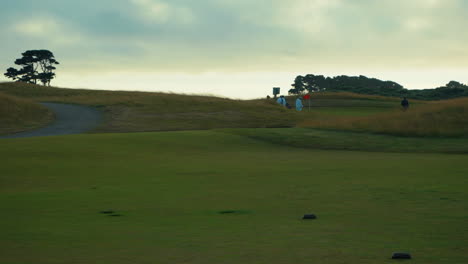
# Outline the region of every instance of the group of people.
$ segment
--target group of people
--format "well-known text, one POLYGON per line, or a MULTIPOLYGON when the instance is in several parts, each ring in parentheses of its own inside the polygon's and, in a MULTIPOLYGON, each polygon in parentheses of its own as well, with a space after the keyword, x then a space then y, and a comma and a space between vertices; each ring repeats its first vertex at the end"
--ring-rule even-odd
MULTIPOLYGON (((277 99, 277 103, 289 109, 291 109, 291 107, 286 100, 286 98, 282 95, 277 99)), ((295 106, 297 111, 302 111, 303 107, 302 99, 303 98, 299 97, 296 99, 295 106)), ((409 103, 406 97, 405 96, 401 102, 401 104, 403 111, 406 111, 409 107, 409 103)), ((266 97, 269 98, 269 97, 270 96, 266 97)))
MULTIPOLYGON (((287 102, 285 97, 282 95, 277 99, 277 103, 289 109, 291 109, 291 107, 288 102, 287 102)), ((297 111, 302 111, 303 107, 302 99, 303 98, 299 97, 296 99, 295 106, 297 111)))

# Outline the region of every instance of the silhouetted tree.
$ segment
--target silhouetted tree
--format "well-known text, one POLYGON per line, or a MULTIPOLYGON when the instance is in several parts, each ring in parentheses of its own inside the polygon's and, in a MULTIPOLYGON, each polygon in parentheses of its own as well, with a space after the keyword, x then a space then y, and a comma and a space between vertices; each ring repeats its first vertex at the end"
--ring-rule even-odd
POLYGON ((308 74, 305 76, 297 76, 293 85, 295 89, 291 89, 294 91, 304 89, 310 92, 316 92, 325 90, 330 91, 346 91, 359 93, 376 94, 384 94, 389 95, 400 94, 404 89, 402 86, 396 83, 388 81, 383 81, 376 79, 363 76, 337 76, 332 78, 319 75, 308 74), (300 79, 300 82, 296 81, 300 79), (298 86, 301 89, 297 89, 298 86))
POLYGON ((329 78, 325 78, 324 76, 320 75, 316 76, 312 74, 308 74, 302 78, 305 84, 305 89, 312 93, 313 92, 317 92, 323 90, 325 90, 329 85, 329 78))
POLYGON ((290 94, 298 94, 302 93, 305 89, 304 77, 299 75, 299 76, 296 77, 293 84, 290 86, 294 87, 287 92, 290 94))
POLYGON ((459 82, 455 81, 451 81, 444 87, 451 88, 466 88, 466 85, 463 84, 459 82))
POLYGON ((15 60, 14 64, 21 66, 22 68, 18 70, 14 68, 10 67, 4 75, 8 78, 10 78, 16 81, 31 83, 37 84, 38 81, 45 85, 50 85, 51 80, 55 77, 55 73, 53 71, 57 69, 54 65, 60 64, 57 60, 56 61, 52 52, 48 50, 29 50, 21 54, 23 56, 20 58, 15 60))

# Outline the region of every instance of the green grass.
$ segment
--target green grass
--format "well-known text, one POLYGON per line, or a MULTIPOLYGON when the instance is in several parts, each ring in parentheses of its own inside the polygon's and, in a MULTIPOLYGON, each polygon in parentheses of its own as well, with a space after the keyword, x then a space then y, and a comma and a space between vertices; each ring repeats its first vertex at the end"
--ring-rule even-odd
MULTIPOLYGON (((380 98, 371 100, 371 98, 354 98, 354 95, 350 94, 346 94, 347 98, 338 92, 333 98, 331 94, 318 95, 312 97, 309 108, 309 100, 303 100, 304 108, 302 112, 298 113, 303 119, 333 119, 337 117, 342 117, 367 116, 392 111, 399 107, 399 103, 392 100, 394 98, 388 98, 382 99, 380 98)), ((295 97, 287 98, 291 103, 295 101, 295 97)))
POLYGON ((247 137, 211 131, 122 134, 104 134, 1 140, 0 157, 0 208, 1 212, 0 263, 35 263, 49 264, 62 263, 322 263, 327 264, 350 263, 389 263, 391 254, 396 251, 409 251, 414 257, 411 263, 437 264, 442 263, 468 263, 468 203, 467 155, 445 154, 384 153, 301 149, 254 140, 247 137), (317 213, 318 220, 302 221, 301 216, 307 213, 317 213), (113 210, 123 216, 115 217, 99 214, 103 210, 113 210), (236 211, 240 213, 219 214, 221 211, 236 211))
MULTIPOLYGON (((388 112, 390 108, 382 107, 343 107, 316 107, 315 108, 311 107, 310 112, 313 112, 315 114, 321 114, 326 117, 335 116, 365 116, 374 115, 379 113, 388 112)), ((303 111, 307 112, 310 110, 306 107, 303 111)))
MULTIPOLYGON (((299 113, 302 117, 310 115, 314 118, 321 117, 333 118, 335 116, 342 116, 346 117, 353 116, 366 116, 396 110, 400 105, 400 99, 398 98, 378 96, 369 96, 343 92, 322 92, 312 94, 310 100, 303 100, 304 108, 303 112, 299 113), (310 105, 310 112, 309 109, 309 103, 310 105)), ((294 107, 297 96, 289 96, 285 98, 294 107)), ((417 105, 426 104, 428 102, 419 101, 412 102, 417 105)))
POLYGON ((232 134, 239 135, 258 140, 275 144, 294 147, 314 149, 333 150, 349 150, 360 151, 383 152, 400 152, 423 153, 458 153, 463 154, 468 153, 468 138, 464 137, 459 138, 441 137, 443 138, 425 137, 403 137, 380 134, 374 134, 344 131, 336 131, 315 129, 303 128, 285 128, 283 129, 230 129, 221 131, 232 134))
POLYGON ((18 132, 37 128, 45 125, 53 119, 52 113, 45 107, 38 104, 33 101, 4 94, 0 92, 0 135, 18 132))

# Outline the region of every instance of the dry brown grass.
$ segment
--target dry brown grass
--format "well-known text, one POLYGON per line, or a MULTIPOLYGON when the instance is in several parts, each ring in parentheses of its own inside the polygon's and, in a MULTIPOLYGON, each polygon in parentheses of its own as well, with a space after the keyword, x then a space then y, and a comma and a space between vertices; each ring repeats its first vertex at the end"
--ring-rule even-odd
MULTIPOLYGON (((398 101, 402 99, 395 97, 389 97, 374 95, 370 95, 360 94, 348 92, 316 92, 318 93, 313 93, 311 94, 311 98, 312 100, 327 99, 350 99, 367 100, 388 101, 398 101)), ((294 97, 296 96, 292 96, 290 97, 294 97)))
POLYGON ((257 127, 290 127, 295 125, 298 119, 293 111, 288 111, 276 105, 273 101, 261 100, 252 100, 246 101, 206 96, 145 92, 110 91, 79 89, 69 89, 40 86, 22 83, 0 83, 0 91, 16 96, 30 99, 39 102, 54 102, 80 104, 94 106, 103 110, 106 121, 96 130, 100 132, 131 132, 177 130, 207 129, 216 128, 257 127))
MULTIPOLYGON (((81 104, 93 106, 102 109, 106 120, 96 131, 101 132, 128 132, 207 129, 218 128, 237 128, 290 127, 295 126, 380 133, 409 136, 464 136, 468 134, 467 106, 468 102, 466 98, 452 100, 433 102, 411 100, 411 108, 406 113, 398 110, 400 98, 356 94, 343 92, 337 93, 333 92, 315 93, 311 95, 312 111, 299 113, 279 107, 273 100, 234 100, 223 98, 206 96, 145 92, 110 91, 46 87, 21 83, 0 83, 0 92, 38 102, 42 101, 81 104), (334 115, 326 114, 333 110, 334 115)), ((286 97, 293 107, 296 96, 286 97)))
POLYGON ((0 134, 5 134, 18 132, 36 128, 45 125, 53 119, 53 115, 47 108, 40 105, 31 100, 16 97, 0 93, 0 134))
POLYGON ((348 130, 389 134, 404 136, 468 136, 468 98, 457 99, 433 102, 415 108, 411 108, 407 111, 398 110, 366 117, 344 117, 332 119, 320 118, 311 119, 301 122, 298 126, 342 130, 348 130))

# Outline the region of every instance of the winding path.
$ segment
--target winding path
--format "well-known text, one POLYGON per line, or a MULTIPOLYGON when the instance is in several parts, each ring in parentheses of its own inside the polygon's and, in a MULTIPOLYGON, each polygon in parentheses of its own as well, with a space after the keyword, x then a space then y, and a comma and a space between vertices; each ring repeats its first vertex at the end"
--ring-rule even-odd
POLYGON ((91 130, 100 124, 102 117, 102 113, 98 110, 92 107, 77 105, 54 103, 40 103, 53 111, 55 115, 55 120, 50 124, 42 128, 30 131, 21 132, 4 136, 0 136, 0 138, 14 138, 31 137, 48 136, 63 135, 84 133, 91 130))

